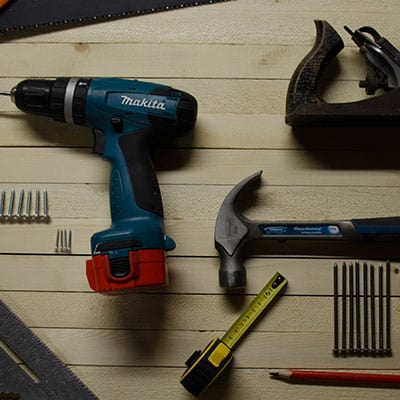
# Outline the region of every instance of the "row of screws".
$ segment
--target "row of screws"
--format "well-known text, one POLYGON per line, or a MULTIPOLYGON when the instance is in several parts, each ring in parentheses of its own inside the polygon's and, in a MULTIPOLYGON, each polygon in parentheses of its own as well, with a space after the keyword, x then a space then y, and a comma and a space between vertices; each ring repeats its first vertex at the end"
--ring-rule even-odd
POLYGON ((72 232, 71 230, 67 231, 66 229, 58 229, 57 232, 56 237, 56 241, 55 252, 58 253, 71 253, 72 249, 72 232))
POLYGON ((21 223, 26 222, 30 223, 33 222, 39 222, 50 223, 50 217, 48 213, 48 195, 47 190, 43 190, 43 213, 40 215, 40 191, 36 190, 35 195, 34 214, 31 213, 33 192, 28 190, 25 202, 25 191, 21 189, 18 200, 17 209, 15 212, 15 207, 16 195, 15 190, 11 191, 8 203, 8 209, 6 206, 6 191, 2 190, 0 198, 0 222, 17 222, 21 223), (25 214, 23 211, 24 202, 25 204, 25 214), (5 212, 6 208, 8 212, 5 212))
POLYGON ((354 266, 350 262, 349 267, 343 262, 342 271, 342 294, 339 296, 338 283, 338 264, 334 265, 333 271, 334 285, 334 347, 333 351, 335 355, 391 355, 392 351, 391 346, 391 270, 390 261, 386 262, 386 293, 384 293, 384 267, 381 263, 378 268, 378 324, 376 323, 375 286, 375 266, 362 263, 363 290, 361 294, 361 266, 357 260, 354 266), (342 307, 342 346, 339 348, 339 298, 341 298, 342 307), (361 327, 361 304, 363 311, 363 333, 361 327), (386 299, 386 309, 384 305, 384 299, 386 299), (349 320, 349 329, 346 327, 349 320), (377 332, 378 334, 378 347, 377 344, 377 332), (363 346, 361 340, 363 335, 363 346))

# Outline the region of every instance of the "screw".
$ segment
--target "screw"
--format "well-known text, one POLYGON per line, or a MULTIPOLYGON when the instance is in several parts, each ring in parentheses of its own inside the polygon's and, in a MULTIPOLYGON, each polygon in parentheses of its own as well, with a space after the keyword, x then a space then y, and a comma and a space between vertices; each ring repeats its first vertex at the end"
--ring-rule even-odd
POLYGON ((62 229, 61 236, 61 251, 64 252, 66 251, 67 247, 66 238, 67 234, 65 228, 63 231, 62 229))
POLYGON ((22 222, 23 217, 22 216, 22 211, 24 196, 24 190, 21 190, 20 192, 18 204, 17 213, 14 217, 18 222, 22 222))
POLYGON ((60 248, 59 246, 60 242, 60 231, 61 230, 57 229, 56 240, 55 252, 58 253, 60 248))
POLYGON ((0 222, 3 222, 5 218, 4 213, 5 200, 5 196, 6 192, 3 190, 1 194, 0 203, 0 222))
POLYGON ((49 223, 50 219, 50 217, 48 214, 48 194, 46 188, 43 192, 43 215, 40 217, 43 222, 48 223, 49 223))
POLYGON ((31 220, 31 216, 30 212, 31 210, 31 206, 32 192, 30 191, 28 192, 27 193, 27 199, 26 204, 25 213, 23 216, 23 220, 30 222, 31 220))
POLYGON ((69 230, 68 246, 68 250, 70 254, 72 251, 72 230, 69 230))
POLYGON ((55 252, 58 253, 71 253, 72 247, 72 232, 73 231, 69 230, 68 233, 66 229, 58 229, 57 232, 56 237, 56 241, 55 252))
POLYGON ((6 218, 11 222, 13 219, 14 200, 15 198, 15 190, 12 190, 10 196, 8 211, 6 218))
POLYGON ((37 222, 40 220, 39 210, 40 206, 40 193, 37 189, 36 191, 35 200, 35 212, 33 216, 33 220, 37 222))

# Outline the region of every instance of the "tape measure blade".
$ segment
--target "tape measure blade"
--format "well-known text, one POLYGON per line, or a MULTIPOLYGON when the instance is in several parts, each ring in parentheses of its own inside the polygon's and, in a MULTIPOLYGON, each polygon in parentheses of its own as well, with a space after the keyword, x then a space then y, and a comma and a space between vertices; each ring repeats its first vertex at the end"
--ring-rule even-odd
POLYGON ((239 340, 267 307, 285 287, 288 281, 284 276, 277 272, 252 301, 227 331, 221 339, 231 350, 239 340))

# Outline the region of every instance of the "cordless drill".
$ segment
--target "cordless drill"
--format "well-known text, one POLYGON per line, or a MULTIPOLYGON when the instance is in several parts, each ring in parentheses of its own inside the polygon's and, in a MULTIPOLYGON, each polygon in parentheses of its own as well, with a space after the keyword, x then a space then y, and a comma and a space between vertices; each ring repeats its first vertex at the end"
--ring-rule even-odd
POLYGON ((152 83, 114 78, 59 78, 54 80, 24 80, 11 90, 10 94, 17 107, 24 112, 47 116, 59 121, 79 124, 91 128, 94 134, 94 142, 93 151, 111 162, 110 193, 110 203, 112 226, 108 229, 94 234, 91 238, 91 259, 86 261, 86 272, 90 287, 99 292, 121 291, 135 287, 160 286, 167 284, 167 271, 165 259, 165 251, 173 249, 175 245, 174 241, 165 235, 163 227, 163 210, 160 191, 150 155, 151 145, 161 137, 171 138, 181 136, 186 133, 194 126, 197 115, 197 103, 194 97, 187 93, 162 85, 152 83))

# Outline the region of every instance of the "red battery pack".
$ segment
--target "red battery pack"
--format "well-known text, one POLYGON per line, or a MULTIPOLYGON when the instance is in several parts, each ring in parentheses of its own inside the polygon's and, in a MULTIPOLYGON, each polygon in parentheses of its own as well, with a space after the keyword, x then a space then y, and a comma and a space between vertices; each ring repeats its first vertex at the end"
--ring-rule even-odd
POLYGON ((146 250, 129 251, 129 258, 130 270, 129 274, 123 277, 116 277, 111 274, 110 264, 108 255, 96 255, 86 261, 86 274, 91 289, 97 292, 107 293, 124 291, 140 287, 156 287, 165 286, 168 282, 167 268, 165 257, 165 251, 162 249, 144 249, 146 250))

